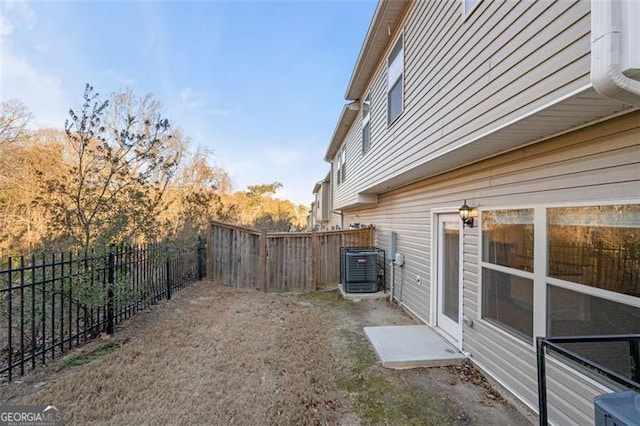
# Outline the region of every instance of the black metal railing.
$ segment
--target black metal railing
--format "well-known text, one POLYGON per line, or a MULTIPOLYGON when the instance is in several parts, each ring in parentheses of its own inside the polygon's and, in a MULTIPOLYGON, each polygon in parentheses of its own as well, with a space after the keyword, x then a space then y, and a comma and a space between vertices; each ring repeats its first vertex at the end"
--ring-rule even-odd
POLYGON ((586 367, 613 382, 633 390, 640 391, 640 335, 577 336, 537 338, 538 395, 539 399, 539 423, 544 426, 548 425, 546 374, 546 353, 551 351, 580 365, 586 367), (626 342, 629 346, 630 364, 630 375, 627 377, 593 361, 580 354, 561 346, 563 344, 588 343, 610 343, 612 342, 626 342))
POLYGON ((170 300, 172 293, 205 276, 205 243, 200 238, 197 242, 152 244, 138 247, 110 247, 106 252, 68 253, 12 258, 0 262, 0 380, 11 381, 15 375, 23 375, 28 367, 34 369, 38 363, 44 364, 101 333, 113 334, 117 324, 165 298, 170 300))

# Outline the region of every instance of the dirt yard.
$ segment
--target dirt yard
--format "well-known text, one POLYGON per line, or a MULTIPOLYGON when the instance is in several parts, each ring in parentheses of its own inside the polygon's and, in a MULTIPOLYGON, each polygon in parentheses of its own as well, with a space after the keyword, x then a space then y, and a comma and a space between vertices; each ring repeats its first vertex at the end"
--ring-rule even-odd
POLYGON ((175 295, 174 299, 139 315, 122 326, 112 338, 99 339, 47 367, 42 367, 10 384, 0 385, 0 401, 12 404, 51 404, 63 409, 66 424, 131 424, 348 425, 371 424, 412 425, 529 425, 534 420, 522 415, 510 405, 468 364, 458 367, 390 371, 380 366, 363 333, 363 325, 415 324, 409 316, 383 300, 354 302, 342 300, 337 291, 298 295, 265 294, 249 290, 237 290, 202 281, 175 295))

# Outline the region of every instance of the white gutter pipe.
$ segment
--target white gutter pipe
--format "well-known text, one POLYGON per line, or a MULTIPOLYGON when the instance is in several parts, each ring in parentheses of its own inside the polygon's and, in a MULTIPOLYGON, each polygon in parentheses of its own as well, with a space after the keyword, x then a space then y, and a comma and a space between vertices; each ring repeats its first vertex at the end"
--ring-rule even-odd
POLYGON ((592 0, 591 5, 591 72, 590 76, 593 87, 600 94, 640 108, 640 81, 630 77, 640 78, 640 0, 592 0))

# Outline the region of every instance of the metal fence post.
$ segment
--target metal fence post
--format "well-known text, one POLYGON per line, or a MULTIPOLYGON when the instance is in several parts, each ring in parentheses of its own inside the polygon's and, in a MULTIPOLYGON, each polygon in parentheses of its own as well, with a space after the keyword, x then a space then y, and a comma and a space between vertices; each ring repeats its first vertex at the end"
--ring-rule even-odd
POLYGON ((114 333, 114 295, 113 288, 115 280, 115 254, 114 256, 115 247, 112 243, 109 248, 108 259, 108 277, 107 282, 108 286, 107 295, 107 328, 106 332, 110 335, 114 333))
POLYGON ((545 351, 544 341, 542 337, 537 337, 536 341, 537 345, 538 388, 539 412, 539 425, 544 426, 548 425, 547 408, 546 378, 545 351))
POLYGON ((12 298, 13 300, 12 283, 13 280, 12 275, 13 270, 12 267, 12 258, 9 256, 7 269, 8 273, 7 309, 8 315, 8 350, 6 358, 7 362, 8 372, 8 381, 10 382, 12 379, 13 355, 12 328, 12 319, 13 315, 12 298))
POLYGON ((633 365, 632 366, 632 372, 631 379, 639 383, 640 383, 640 341, 636 340, 631 340, 629 343, 630 349, 630 353, 633 365))
POLYGON ((202 280, 205 276, 205 274, 203 271, 205 262, 204 261, 204 251, 205 245, 203 240, 200 235, 199 237, 198 235, 197 242, 197 260, 198 276, 198 280, 202 280))
POLYGON ((167 295, 167 300, 171 300, 171 290, 170 261, 169 249, 167 246, 166 251, 166 256, 167 254, 166 263, 166 275, 167 295))

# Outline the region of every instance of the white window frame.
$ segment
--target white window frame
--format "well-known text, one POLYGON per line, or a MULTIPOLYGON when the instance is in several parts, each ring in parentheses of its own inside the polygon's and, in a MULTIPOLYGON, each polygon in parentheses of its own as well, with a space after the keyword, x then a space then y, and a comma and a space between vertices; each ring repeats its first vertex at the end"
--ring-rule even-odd
POLYGON ((547 289, 550 285, 610 301, 640 308, 640 299, 607 290, 563 280, 547 276, 547 208, 603 206, 625 204, 640 204, 640 199, 617 199, 617 200, 557 203, 550 203, 542 205, 508 205, 493 206, 479 209, 478 225, 479 240, 482 241, 482 217, 484 211, 526 209, 534 209, 534 214, 534 270, 533 274, 489 263, 492 269, 524 277, 532 276, 533 282, 533 338, 531 342, 526 342, 503 328, 496 325, 490 320, 486 320, 482 317, 483 307, 483 294, 482 269, 488 265, 483 260, 483 244, 478 244, 478 302, 477 320, 518 344, 535 349, 535 336, 547 336, 547 289))
MULTIPOLYGON (((612 291, 574 282, 564 280, 552 277, 546 276, 546 271, 547 259, 545 250, 545 293, 546 291, 546 286, 550 285, 610 301, 640 308, 640 298, 637 298, 612 291)), ((604 206, 627 204, 640 204, 640 200, 634 201, 625 200, 620 202, 584 203, 577 203, 554 205, 549 205, 544 207, 545 213, 544 219, 545 229, 545 244, 546 242, 546 225, 547 221, 546 214, 546 210, 552 208, 579 207, 604 206)))
POLYGON ((389 127, 401 116, 404 110, 404 91, 406 82, 404 72, 404 32, 401 32, 392 45, 387 61, 387 123, 389 127), (391 117, 391 89, 400 81, 401 83, 401 98, 400 109, 395 117, 391 117), (401 44, 400 50, 392 62, 391 55, 395 49, 399 42, 401 44))
POLYGON ((539 244, 536 239, 537 225, 536 221, 537 213, 536 209, 531 206, 511 206, 509 207, 493 207, 484 209, 480 211, 478 228, 479 230, 478 277, 479 285, 478 316, 484 324, 488 325, 513 339, 521 344, 529 346, 534 345, 537 330, 536 327, 536 320, 539 314, 536 310, 536 274, 540 268, 536 263, 536 255, 539 244), (484 256, 483 253, 482 216, 483 212, 502 210, 525 210, 533 210, 534 242, 534 247, 533 272, 523 270, 488 262, 483 261, 484 256), (482 281, 483 279, 483 269, 487 269, 522 278, 527 279, 532 281, 533 299, 533 322, 532 337, 531 341, 523 339, 522 336, 517 335, 496 324, 496 321, 483 318, 483 301, 484 289, 482 281))
POLYGON ((346 160, 346 143, 338 153, 337 159, 337 163, 336 184, 339 185, 346 180, 346 166, 345 168, 346 160))
POLYGON ((463 18, 466 19, 470 16, 477 7, 478 5, 482 0, 461 0, 461 4, 462 14, 463 18))
POLYGON ((362 154, 366 153, 369 149, 371 145, 371 122, 370 118, 371 114, 371 98, 370 94, 366 96, 362 106, 362 154), (368 143, 365 147, 365 142, 367 134, 368 133, 368 143), (368 132, 366 130, 368 128, 368 132))

